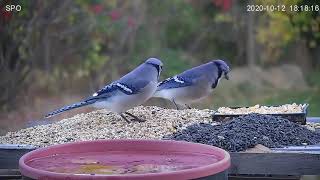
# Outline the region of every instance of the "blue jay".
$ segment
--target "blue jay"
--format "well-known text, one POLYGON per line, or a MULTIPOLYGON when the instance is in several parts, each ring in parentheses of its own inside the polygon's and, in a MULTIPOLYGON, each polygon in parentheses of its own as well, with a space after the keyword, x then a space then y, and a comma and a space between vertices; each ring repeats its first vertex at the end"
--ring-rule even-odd
POLYGON ((199 101, 204 98, 207 97, 218 84, 223 75, 227 80, 229 79, 228 74, 230 70, 229 66, 222 60, 214 60, 209 62, 185 71, 182 73, 175 76, 169 78, 159 83, 156 91, 153 97, 158 97, 162 98, 167 99, 173 102, 177 109, 179 109, 178 105, 185 106, 190 108, 189 104, 199 101))
POLYGON ((152 97, 157 88, 158 81, 162 68, 163 64, 159 59, 153 58, 149 58, 142 64, 136 68, 132 71, 121 78, 107 85, 103 88, 95 93, 91 96, 81 101, 61 108, 54 111, 50 113, 45 116, 47 118, 60 113, 73 109, 88 105, 90 105, 96 108, 104 108, 109 110, 118 114, 129 123, 130 121, 123 115, 126 114, 132 117, 137 121, 144 121, 130 113, 126 112, 128 110, 143 103, 147 100, 152 97))

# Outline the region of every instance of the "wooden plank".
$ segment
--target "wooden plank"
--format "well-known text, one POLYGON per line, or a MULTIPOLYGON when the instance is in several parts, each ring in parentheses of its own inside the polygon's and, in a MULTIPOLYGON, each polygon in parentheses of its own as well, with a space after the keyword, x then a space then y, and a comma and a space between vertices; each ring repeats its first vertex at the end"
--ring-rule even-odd
POLYGON ((307 117, 306 120, 307 122, 312 123, 320 123, 320 117, 307 117))
POLYGON ((290 146, 282 148, 272 148, 272 151, 274 152, 278 152, 295 153, 303 153, 316 154, 320 154, 320 144, 315 144, 317 145, 300 146, 290 146))
POLYGON ((298 176, 267 176, 251 175, 239 175, 237 176, 233 175, 229 175, 228 180, 298 180, 302 177, 298 176))
MULTIPOLYGON (((278 152, 280 153, 230 153, 231 157, 232 165, 229 172, 231 174, 250 174, 263 175, 267 174, 278 175, 320 175, 320 153, 315 154, 305 153, 289 152, 291 153, 278 152)), ((14 145, 0 145, 0 169, 18 169, 18 162, 20 157, 26 153, 31 151, 36 148, 32 146, 14 145)))
POLYGON ((229 173, 232 174, 261 174, 284 175, 320 175, 320 154, 298 153, 230 153, 231 157, 232 164, 229 173))
POLYGON ((0 169, 0 180, 17 179, 22 179, 22 177, 18 169, 0 169))
POLYGON ((18 164, 20 157, 26 153, 36 149, 35 147, 28 145, 22 145, 4 144, 0 144, 0 169, 18 169, 18 164))
POLYGON ((32 150, 36 148, 35 146, 23 144, 0 144, 0 149, 10 150, 12 149, 16 150, 16 149, 20 150, 19 149, 25 150, 26 149, 30 149, 32 150))

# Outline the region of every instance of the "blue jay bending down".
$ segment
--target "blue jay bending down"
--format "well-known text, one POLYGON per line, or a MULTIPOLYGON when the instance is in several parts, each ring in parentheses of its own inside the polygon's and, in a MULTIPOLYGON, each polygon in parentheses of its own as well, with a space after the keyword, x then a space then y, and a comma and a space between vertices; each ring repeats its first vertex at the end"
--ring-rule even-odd
POLYGON ((56 110, 50 113, 45 116, 47 118, 60 113, 73 109, 88 105, 98 108, 104 108, 117 113, 124 119, 129 123, 129 120, 123 115, 126 114, 132 117, 137 121, 144 121, 130 113, 126 112, 128 110, 143 103, 147 100, 152 97, 157 88, 158 81, 163 65, 161 61, 155 58, 149 58, 149 59, 129 73, 124 76, 118 80, 111 83, 84 100, 64 107, 56 110))
POLYGON ((159 83, 156 91, 153 97, 158 97, 170 100, 174 103, 177 109, 179 109, 178 105, 185 106, 190 108, 189 104, 199 101, 204 98, 207 97, 218 84, 223 75, 227 80, 229 79, 228 74, 230 70, 229 66, 222 60, 214 60, 212 61, 201 65, 185 71, 182 73, 175 76, 169 78, 159 83))

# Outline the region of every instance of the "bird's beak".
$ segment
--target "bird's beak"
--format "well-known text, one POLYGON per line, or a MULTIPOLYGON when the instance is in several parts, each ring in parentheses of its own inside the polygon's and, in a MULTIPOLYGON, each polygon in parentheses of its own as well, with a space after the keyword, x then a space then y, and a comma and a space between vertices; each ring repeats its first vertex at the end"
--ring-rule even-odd
POLYGON ((228 74, 224 74, 225 79, 229 80, 229 75, 228 74))

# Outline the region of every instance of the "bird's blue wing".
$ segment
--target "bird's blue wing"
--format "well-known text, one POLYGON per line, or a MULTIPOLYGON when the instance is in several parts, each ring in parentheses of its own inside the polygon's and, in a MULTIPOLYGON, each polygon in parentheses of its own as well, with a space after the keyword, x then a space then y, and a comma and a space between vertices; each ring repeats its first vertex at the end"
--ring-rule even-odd
POLYGON ((145 87, 149 82, 145 80, 137 79, 130 82, 126 82, 118 81, 112 83, 106 86, 100 90, 93 94, 93 97, 97 97, 102 96, 107 97, 116 92, 122 91, 124 94, 130 95, 139 93, 141 89, 145 87))
POLYGON ((180 74, 167 79, 158 84, 157 92, 163 89, 179 88, 184 87, 191 86, 196 83, 203 78, 204 74, 202 70, 200 67, 197 67, 187 70, 180 74))
POLYGON ((120 89, 115 85, 116 83, 114 82, 112 83, 107 85, 101 89, 97 91, 97 92, 93 94, 93 97, 100 96, 104 94, 109 94, 118 90, 120 89))
POLYGON ((122 90, 127 90, 128 92, 130 88, 130 94, 135 94, 140 93, 142 89, 146 87, 150 82, 151 81, 140 79, 133 79, 132 81, 128 82, 120 82, 120 84, 124 86, 120 87, 124 89, 122 90))
POLYGON ((163 81, 158 84, 158 89, 156 90, 168 89, 175 88, 179 88, 183 87, 190 86, 193 84, 192 79, 185 77, 179 76, 175 76, 170 78, 169 78, 163 81))

